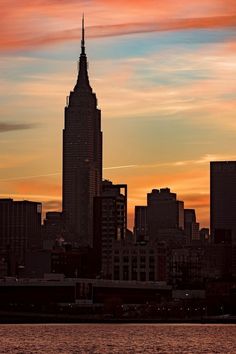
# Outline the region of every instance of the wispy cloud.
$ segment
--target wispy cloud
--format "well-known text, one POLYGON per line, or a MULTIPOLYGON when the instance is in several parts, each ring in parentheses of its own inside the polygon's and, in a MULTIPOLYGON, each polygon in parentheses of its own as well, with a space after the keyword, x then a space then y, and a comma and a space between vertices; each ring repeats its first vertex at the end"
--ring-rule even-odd
POLYGON ((137 165, 122 165, 120 166, 105 167, 104 166, 103 170, 113 170, 118 169, 131 168, 140 167, 137 165))
POLYGON ((197 29, 222 28, 228 28, 236 25, 236 7, 234 2, 230 0, 208 0, 204 1, 194 0, 161 0, 157 3, 155 0, 135 1, 131 0, 121 1, 93 0, 89 1, 78 1, 74 0, 62 1, 47 0, 33 1, 23 0, 19 2, 18 0, 11 0, 11 7, 5 0, 1 7, 1 31, 0 46, 1 50, 28 49, 55 43, 76 39, 80 36, 80 30, 77 26, 79 18, 84 10, 89 24, 86 32, 88 36, 93 37, 120 36, 119 35, 160 31, 197 29))
POLYGON ((23 123, 5 122, 0 122, 0 133, 5 133, 7 132, 21 130, 32 129, 35 125, 27 123, 23 123))
POLYGON ((28 176, 23 176, 8 178, 4 179, 0 179, 0 182, 2 182, 15 181, 20 180, 35 179, 43 177, 49 177, 54 176, 61 175, 61 172, 54 172, 56 173, 51 173, 38 175, 28 176))
MULTIPOLYGON (((185 30, 202 29, 210 29, 223 28, 236 27, 236 16, 219 16, 215 17, 194 18, 178 19, 174 19, 166 21, 154 22, 141 22, 91 26, 86 29, 86 36, 90 38, 109 37, 142 33, 173 31, 185 30)), ((32 33, 29 33, 26 38, 12 39, 8 41, 0 42, 0 50, 23 49, 32 48, 62 42, 73 40, 80 40, 80 27, 68 29, 42 35, 32 36, 32 33)))
POLYGON ((190 51, 184 46, 165 49, 144 57, 138 57, 116 62, 110 69, 108 62, 106 66, 107 70, 95 84, 101 95, 101 101, 105 118, 127 118, 164 120, 162 119, 190 121, 199 126, 212 125, 220 127, 224 130, 231 130, 236 128, 235 116, 236 102, 236 82, 234 78, 236 74, 236 67, 235 62, 236 46, 232 40, 231 42, 204 45, 197 49, 190 51), (122 80, 118 77, 121 73, 122 80))
POLYGON ((208 164, 212 161, 229 161, 236 160, 236 155, 232 155, 228 154, 229 155, 219 154, 207 154, 205 155, 204 155, 198 159, 192 160, 188 160, 164 162, 159 162, 151 164, 141 164, 122 166, 116 166, 104 168, 104 170, 120 169, 125 168, 132 168, 136 169, 140 168, 141 169, 161 167, 179 167, 191 165, 208 164))
MULTIPOLYGON (((104 167, 103 170, 110 171, 108 170, 131 169, 144 169, 148 168, 167 167, 180 167, 190 165, 208 164, 212 161, 229 161, 236 160, 236 155, 212 154, 206 154, 198 159, 192 160, 173 161, 167 162, 159 162, 151 164, 140 164, 120 165, 108 167, 104 167)), ((51 172, 53 173, 35 175, 25 176, 20 176, 9 178, 4 179, 0 179, 0 182, 16 181, 21 180, 35 179, 43 177, 47 177, 58 176, 62 174, 61 172, 51 172)))
MULTIPOLYGON (((87 28, 86 33, 87 36, 93 38, 116 36, 140 33, 154 32, 167 31, 188 30, 201 29, 206 29, 227 28, 236 26, 236 15, 234 16, 222 16, 193 18, 171 19, 172 20, 149 22, 143 22, 125 23, 110 25, 105 25, 91 26, 87 28)), ((76 28, 71 30, 62 32, 55 37, 55 41, 68 39, 73 39, 78 38, 80 28, 76 28)), ((48 37, 48 42, 49 41, 54 41, 53 37, 48 37)), ((45 37, 45 44, 47 40, 45 37)))

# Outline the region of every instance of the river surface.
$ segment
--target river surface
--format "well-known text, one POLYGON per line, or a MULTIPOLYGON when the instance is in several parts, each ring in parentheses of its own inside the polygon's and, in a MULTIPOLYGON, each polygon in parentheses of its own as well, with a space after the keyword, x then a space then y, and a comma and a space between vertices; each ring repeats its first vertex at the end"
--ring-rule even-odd
POLYGON ((69 324, 23 325, 0 325, 0 353, 19 354, 32 354, 41 353, 45 354, 94 353, 117 353, 121 354, 126 353, 179 353, 181 354, 186 353, 201 354, 208 353, 212 354, 217 353, 224 354, 228 353, 232 354, 236 354, 236 325, 191 325, 177 324, 173 325, 169 324, 81 324, 73 325, 69 324))

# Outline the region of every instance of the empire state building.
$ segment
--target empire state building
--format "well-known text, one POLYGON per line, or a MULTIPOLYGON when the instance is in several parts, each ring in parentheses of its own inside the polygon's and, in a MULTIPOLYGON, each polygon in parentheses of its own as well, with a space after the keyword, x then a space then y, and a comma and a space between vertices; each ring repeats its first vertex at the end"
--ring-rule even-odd
POLYGON ((87 59, 85 51, 84 28, 84 17, 82 23, 82 29, 81 52, 79 62, 79 68, 77 81, 73 91, 70 92, 65 110, 65 124, 63 132, 63 211, 65 222, 67 238, 75 244, 79 246, 92 246, 93 234, 93 203, 94 197, 100 195, 102 176, 102 143, 101 120, 101 112, 97 107, 97 100, 96 96, 93 92, 89 82, 87 59))

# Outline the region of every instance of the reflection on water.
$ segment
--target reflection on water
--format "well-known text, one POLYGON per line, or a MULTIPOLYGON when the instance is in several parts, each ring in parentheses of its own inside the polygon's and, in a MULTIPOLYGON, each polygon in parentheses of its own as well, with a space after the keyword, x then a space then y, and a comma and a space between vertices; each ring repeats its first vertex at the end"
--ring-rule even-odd
POLYGON ((53 325, 46 325, 0 325, 0 337, 1 344, 0 353, 19 354, 31 354, 40 353, 53 354, 58 353, 62 354, 77 353, 143 353, 186 353, 203 354, 205 353, 236 354, 236 325, 201 325, 139 324, 89 324, 67 325, 63 324, 53 325))

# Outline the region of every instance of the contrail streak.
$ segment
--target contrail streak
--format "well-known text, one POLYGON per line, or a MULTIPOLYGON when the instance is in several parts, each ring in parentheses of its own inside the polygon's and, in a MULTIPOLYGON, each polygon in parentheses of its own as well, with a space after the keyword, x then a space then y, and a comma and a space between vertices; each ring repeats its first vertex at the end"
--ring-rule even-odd
MULTIPOLYGON (((231 156, 217 155, 213 155, 207 154, 196 160, 186 160, 180 161, 166 162, 162 162, 151 164, 146 164, 134 165, 136 164, 128 165, 112 166, 108 167, 104 167, 103 170, 114 170, 118 169, 137 168, 151 168, 167 166, 174 166, 172 167, 184 166, 194 164, 205 164, 211 162, 209 161, 219 160, 236 159, 236 156, 232 155, 231 156)), ((52 173, 39 175, 27 176, 23 176, 12 178, 4 179, 0 179, 0 182, 3 182, 19 180, 33 179, 36 178, 53 176, 60 175, 63 173, 61 172, 56 172, 52 173)))
POLYGON ((140 167, 137 165, 123 165, 119 166, 114 166, 108 167, 104 167, 103 170, 109 170, 116 169, 131 168, 140 167))
POLYGON ((44 174, 40 175, 26 176, 14 177, 6 179, 0 179, 1 182, 8 181, 22 180, 27 179, 32 179, 41 177, 45 177, 59 175, 62 173, 60 172, 54 172, 56 173, 44 174))
MULTIPOLYGON (((5 182, 10 181, 21 180, 32 179, 36 178, 52 176, 60 175, 63 173, 61 172, 56 172, 52 173, 39 175, 23 176, 15 177, 4 179, 0 179, 0 182, 5 182)), ((114 166, 102 168, 105 170, 121 169, 125 168, 129 168, 140 167, 137 165, 125 165, 121 166, 114 166)))

